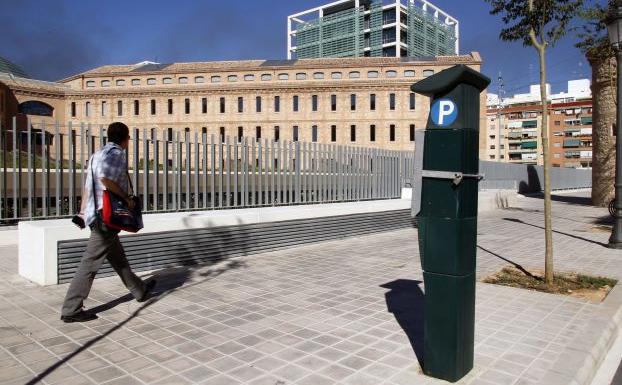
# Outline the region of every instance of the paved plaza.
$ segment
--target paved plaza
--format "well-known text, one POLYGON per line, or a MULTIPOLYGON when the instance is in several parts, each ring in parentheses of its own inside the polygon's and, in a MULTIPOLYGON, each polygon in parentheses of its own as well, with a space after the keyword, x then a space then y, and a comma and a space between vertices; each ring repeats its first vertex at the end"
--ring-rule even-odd
MULTIPOLYGON (((157 277, 160 296, 140 305, 129 297, 117 276, 96 280, 87 307, 98 310, 99 320, 82 324, 62 324, 58 315, 67 285, 39 287, 17 276, 17 246, 0 246, 0 384, 44 383, 49 384, 185 384, 322 385, 326 384, 375 385, 439 384, 446 383, 423 376, 419 364, 422 348, 423 288, 415 228, 368 236, 328 242, 298 248, 236 258, 209 266, 166 270, 143 275, 157 277)), ((588 382, 617 332, 622 290, 616 287, 603 303, 477 283, 475 368, 460 384, 550 385, 588 382)), ((576 271, 622 279, 622 252, 604 248, 610 234, 601 228, 608 211, 585 205, 587 192, 558 194, 554 203, 555 261, 558 271, 576 271)), ((479 216, 477 270, 479 279, 511 263, 528 268, 543 267, 542 198, 522 198, 513 209, 490 211, 479 216)))

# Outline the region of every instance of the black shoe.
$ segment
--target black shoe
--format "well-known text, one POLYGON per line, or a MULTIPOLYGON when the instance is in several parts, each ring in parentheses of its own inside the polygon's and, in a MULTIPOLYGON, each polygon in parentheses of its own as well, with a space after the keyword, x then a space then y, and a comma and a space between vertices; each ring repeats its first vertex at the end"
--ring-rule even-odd
POLYGON ((82 322, 86 322, 98 319, 97 315, 81 310, 81 311, 75 314, 76 315, 66 316, 61 316, 61 320, 65 322, 65 323, 82 322))
POLYGON ((147 282, 145 287, 145 291, 142 297, 137 299, 138 302, 144 302, 151 298, 153 293, 152 292, 155 286, 157 281, 154 279, 148 282, 147 282))

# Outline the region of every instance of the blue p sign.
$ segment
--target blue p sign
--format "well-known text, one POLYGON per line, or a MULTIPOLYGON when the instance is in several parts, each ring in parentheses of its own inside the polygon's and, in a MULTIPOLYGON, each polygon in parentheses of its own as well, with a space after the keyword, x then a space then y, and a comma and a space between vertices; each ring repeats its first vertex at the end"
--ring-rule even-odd
POLYGON ((443 127, 451 125, 456 120, 458 111, 456 104, 452 100, 446 99, 439 99, 433 104, 431 112, 432 120, 434 124, 443 127))

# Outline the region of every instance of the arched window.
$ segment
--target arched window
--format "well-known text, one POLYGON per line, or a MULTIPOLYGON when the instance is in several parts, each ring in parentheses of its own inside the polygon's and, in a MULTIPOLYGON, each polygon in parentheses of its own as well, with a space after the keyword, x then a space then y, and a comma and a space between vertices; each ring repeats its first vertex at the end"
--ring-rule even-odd
POLYGON ((120 79, 116 80, 116 86, 125 86, 125 80, 123 79, 120 79))
POLYGON ((147 84, 150 85, 155 85, 156 83, 156 79, 154 78, 148 78, 147 80, 147 84))
POLYGON ((229 82, 236 82, 238 80, 237 75, 229 75, 227 79, 228 79, 229 82))
POLYGON ((247 81, 253 81, 255 80, 255 76, 251 74, 246 74, 248 75, 244 75, 244 80, 247 81))
POLYGON ((368 71, 367 76, 369 78, 377 78, 378 76, 378 71, 368 71))
POLYGON ((211 78, 211 82, 213 83, 217 83, 221 81, 221 77, 219 76, 212 76, 211 78))
POLYGON ((132 86, 139 86, 140 84, 140 79, 132 79, 131 82, 132 86))
POLYGON ((424 70, 423 72, 423 76, 426 77, 430 76, 434 74, 434 70, 428 69, 429 70, 424 70))
POLYGON ((397 72, 393 70, 388 70, 390 71, 386 71, 386 77, 390 78, 394 78, 397 77, 397 72))
POLYGON ((178 79, 178 83, 181 84, 187 84, 188 82, 188 78, 186 77, 181 77, 178 79))
POLYGON ((289 75, 286 73, 282 73, 278 75, 278 79, 281 80, 287 80, 289 79, 289 75))
POLYGON ((86 87, 94 87, 95 85, 95 81, 91 80, 86 82, 86 87))
POLYGON ((405 71, 404 72, 404 76, 407 77, 415 77, 415 71, 413 70, 407 70, 405 71))
POLYGON ((296 79, 299 80, 306 80, 307 76, 306 73, 297 73, 296 75, 296 79))
POLYGON ((109 87, 111 82, 109 81, 111 80, 102 80, 101 82, 101 86, 104 87, 109 87))
POLYGON ((34 101, 27 101, 20 104, 18 108, 19 113, 26 114, 26 115, 47 116, 52 117, 54 109, 53 107, 43 102, 32 100, 34 101))
POLYGON ((332 72, 331 74, 331 78, 334 79, 341 79, 342 77, 342 73, 340 72, 332 72))
POLYGON ((262 74, 261 76, 261 80, 264 81, 270 81, 272 79, 272 75, 270 74, 262 74))
POLYGON ((349 73, 349 78, 353 79, 360 78, 360 72, 356 71, 353 71, 349 73))
POLYGON ((313 74, 313 78, 316 79, 324 79, 324 73, 320 72, 317 72, 313 74))
POLYGON ((172 84, 172 78, 170 77, 166 77, 162 79, 163 84, 172 84))
POLYGON ((194 78, 194 82, 197 83, 203 83, 205 82, 205 78, 202 76, 197 76, 194 78))

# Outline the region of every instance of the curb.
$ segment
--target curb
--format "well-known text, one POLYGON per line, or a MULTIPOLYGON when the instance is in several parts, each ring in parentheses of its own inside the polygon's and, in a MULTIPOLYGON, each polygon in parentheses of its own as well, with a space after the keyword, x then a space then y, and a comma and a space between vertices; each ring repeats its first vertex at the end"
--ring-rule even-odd
POLYGON ((542 379, 542 384, 553 385, 589 385, 603 362, 613 343, 617 337, 622 326, 622 283, 618 283, 610 293, 602 304, 604 308, 602 313, 591 318, 586 328, 582 330, 581 334, 572 341, 542 379))

